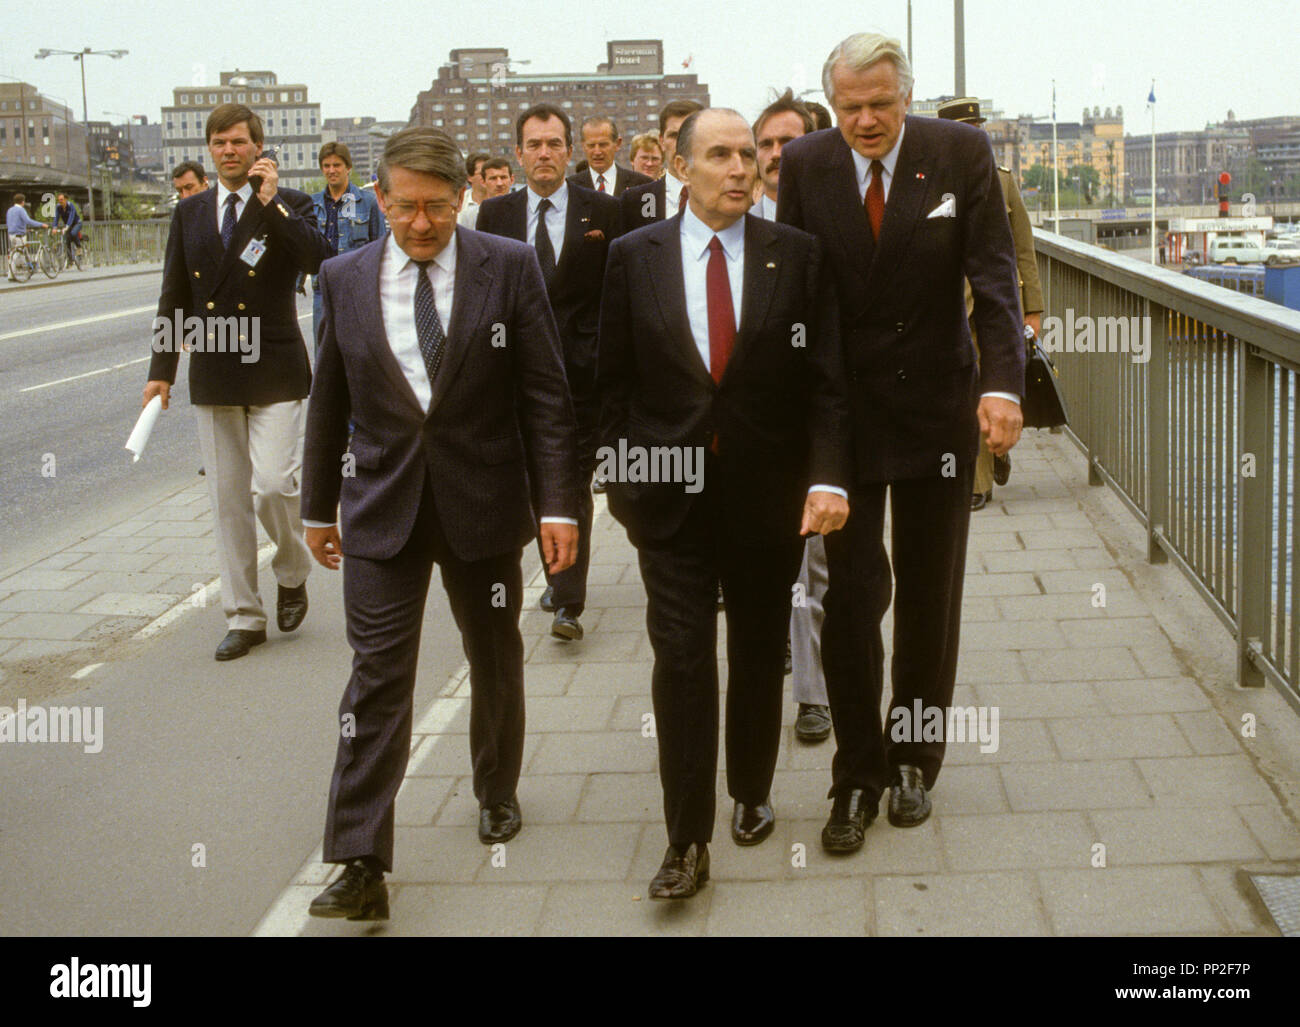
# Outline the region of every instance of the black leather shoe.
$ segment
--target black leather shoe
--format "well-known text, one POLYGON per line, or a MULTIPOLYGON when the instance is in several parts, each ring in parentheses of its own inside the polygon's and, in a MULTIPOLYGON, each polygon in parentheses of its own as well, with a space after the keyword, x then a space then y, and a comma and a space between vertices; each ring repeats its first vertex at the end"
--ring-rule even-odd
POLYGON ((383 873, 371 869, 360 859, 353 861, 346 866, 342 875, 313 900, 309 908, 310 916, 328 918, 346 918, 354 921, 389 920, 389 897, 383 873))
POLYGON ((603 494, 607 492, 607 480, 601 476, 594 479, 592 486, 592 490, 593 494, 603 494))
POLYGON ((692 843, 683 851, 669 845, 662 864, 649 886, 649 898, 664 900, 691 898, 709 878, 709 854, 707 844, 692 843))
POLYGON ((1011 470, 1011 459, 1009 453, 1002 456, 994 456, 993 465, 993 475, 995 484, 999 486, 1006 486, 1011 470))
POLYGON ((489 845, 512 840, 519 832, 522 826, 521 813, 517 795, 505 802, 489 807, 480 808, 478 835, 481 842, 489 845))
POLYGON ((790 638, 787 638, 784 661, 784 674, 788 676, 792 673, 793 668, 792 657, 792 650, 790 638))
POLYGON ((834 800, 830 817, 822 832, 822 846, 825 851, 833 853, 852 853, 860 849, 864 843, 866 830, 878 813, 878 796, 873 800, 863 789, 849 789, 837 795, 834 800))
POLYGON ((236 659, 246 655, 253 646, 265 643, 267 637, 265 630, 254 630, 232 629, 226 635, 216 649, 215 656, 216 661, 226 661, 236 659))
POLYGON ((832 728, 832 721, 829 707, 824 705, 799 703, 795 726, 796 738, 806 742, 822 742, 830 735, 832 728))
POLYGON ((569 608, 562 607, 556 610, 551 628, 551 636, 560 640, 569 641, 581 640, 585 635, 577 616, 570 612, 569 608))
POLYGON ((992 499, 992 489, 984 493, 979 493, 973 494, 971 502, 971 508, 972 512, 982 510, 992 499))
POLYGON ((304 583, 294 588, 278 586, 277 611, 277 625, 281 632, 292 632, 302 623, 308 608, 308 600, 306 587, 304 583))
POLYGON ((888 818, 890 823, 898 827, 913 827, 922 823, 930 816, 932 804, 925 787, 923 775, 918 767, 907 765, 901 765, 897 768, 895 782, 891 785, 888 806, 888 818))
POLYGON ((731 827, 732 838, 737 845, 748 846, 759 844, 771 834, 775 821, 774 812, 769 798, 759 805, 749 805, 739 802, 735 802, 731 827))
POLYGON ((548 586, 544 591, 539 601, 539 605, 540 609, 546 612, 555 612, 553 587, 548 586))

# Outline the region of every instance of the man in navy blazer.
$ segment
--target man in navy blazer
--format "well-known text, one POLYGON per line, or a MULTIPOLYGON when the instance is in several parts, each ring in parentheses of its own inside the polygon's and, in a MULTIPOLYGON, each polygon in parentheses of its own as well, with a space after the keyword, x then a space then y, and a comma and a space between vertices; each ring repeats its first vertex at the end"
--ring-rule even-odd
MULTIPOLYGON (((621 233, 619 203, 613 197, 575 186, 563 176, 572 152, 572 124, 562 108, 543 103, 522 112, 516 121, 517 155, 526 177, 526 188, 483 201, 479 211, 476 230, 525 242, 536 249, 560 336, 566 372, 578 427, 579 479, 589 484, 595 465, 595 431, 599 412, 595 391, 597 332, 602 283, 609 243, 621 233), (548 205, 544 218, 541 213, 543 201, 548 205)), ((583 638, 580 618, 585 609, 594 505, 590 490, 584 487, 579 498, 579 550, 573 566, 559 574, 547 576, 548 587, 542 598, 542 608, 554 614, 551 635, 564 642, 583 638)))
POLYGON ((389 913, 383 874, 392 868, 394 801, 407 764, 420 629, 432 566, 438 564, 471 669, 470 743, 474 792, 480 803, 479 839, 486 844, 509 841, 520 829, 521 815, 515 790, 521 768, 524 734, 523 645, 518 625, 522 598, 521 549, 540 533, 545 560, 553 573, 571 564, 576 546, 575 428, 554 324, 536 258, 528 246, 456 226, 466 180, 463 158, 451 139, 434 129, 410 128, 389 137, 379 169, 378 197, 392 230, 388 237, 321 264, 322 323, 304 452, 303 517, 312 554, 327 568, 344 567, 344 602, 354 667, 340 706, 340 735, 325 832, 323 858, 347 868, 310 906, 313 916, 383 919, 389 913))
POLYGON ((679 215, 621 237, 611 247, 601 312, 598 384, 602 402, 601 443, 608 448, 610 509, 636 547, 647 596, 647 628, 655 655, 652 688, 669 847, 649 890, 651 899, 687 899, 709 878, 709 844, 713 832, 718 744, 717 588, 720 581, 726 597, 728 679, 726 721, 727 789, 735 802, 730 832, 737 845, 759 844, 772 832, 775 817, 770 794, 780 738, 785 634, 805 534, 836 531, 848 516, 848 422, 833 289, 818 241, 802 232, 748 215, 757 169, 754 138, 746 121, 733 110, 694 112, 682 122, 675 171, 689 185, 688 205, 679 215))
POLYGON ((897 826, 914 826, 927 819, 945 745, 922 731, 922 719, 950 706, 955 680, 972 476, 981 432, 996 455, 1006 453, 1019 439, 1024 368, 1015 254, 990 143, 978 128, 938 119, 907 117, 913 76, 898 41, 862 32, 835 47, 823 68, 823 87, 837 116, 837 127, 804 135, 782 149, 777 219, 820 237, 837 281, 855 450, 848 529, 825 540, 830 575, 821 648, 838 750, 833 763, 832 812, 821 839, 826 850, 846 853, 860 848, 886 785, 890 787, 889 820, 897 826), (882 724, 883 652, 880 624, 894 591, 893 695, 888 724, 882 724), (978 370, 966 313, 963 277, 971 283, 980 349, 978 370), (886 554, 882 528, 887 490, 892 512, 892 551, 886 554))

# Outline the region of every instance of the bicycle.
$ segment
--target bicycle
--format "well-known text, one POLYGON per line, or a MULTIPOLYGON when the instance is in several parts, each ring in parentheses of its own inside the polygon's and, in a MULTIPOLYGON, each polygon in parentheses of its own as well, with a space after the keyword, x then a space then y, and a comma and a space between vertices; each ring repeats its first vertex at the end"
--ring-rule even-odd
POLYGON ((38 242, 34 253, 25 236, 15 240, 8 259, 10 273, 17 282, 24 283, 30 279, 38 266, 45 275, 53 280, 58 274, 52 253, 46 247, 43 239, 38 242))
POLYGON ((71 261, 79 271, 85 270, 84 241, 75 245, 67 238, 67 228, 65 227, 58 231, 62 237, 57 244, 52 247, 54 253, 57 273, 66 269, 69 264, 69 254, 71 251, 71 261))

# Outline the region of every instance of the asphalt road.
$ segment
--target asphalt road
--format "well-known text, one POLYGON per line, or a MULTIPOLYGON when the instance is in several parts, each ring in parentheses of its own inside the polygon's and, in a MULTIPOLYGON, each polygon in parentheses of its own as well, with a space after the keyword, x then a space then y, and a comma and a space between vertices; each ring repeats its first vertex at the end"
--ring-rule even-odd
MULTIPOLYGON (((0 763, 0 936, 248 934, 320 841, 337 731, 337 706, 350 669, 341 602, 341 575, 316 568, 308 583, 311 608, 304 626, 288 637, 271 630, 269 642, 242 660, 218 665, 211 656, 226 627, 217 605, 187 613, 155 638, 113 648, 102 666, 59 696, 59 705, 103 707, 103 751, 88 754, 76 745, 4 745, 0 763)), ((199 460, 183 371, 144 459, 133 465, 123 446, 140 406, 158 278, 149 275, 0 295, 0 567, 9 572, 50 554, 95 529, 121 522, 194 478, 199 460), (55 454, 54 477, 40 475, 45 453, 55 454)), ((416 714, 437 694, 464 659, 457 633, 436 574, 426 609, 416 714)), ((525 552, 525 575, 537 569, 534 549, 525 552)), ((311 301, 299 298, 308 328, 311 301)))

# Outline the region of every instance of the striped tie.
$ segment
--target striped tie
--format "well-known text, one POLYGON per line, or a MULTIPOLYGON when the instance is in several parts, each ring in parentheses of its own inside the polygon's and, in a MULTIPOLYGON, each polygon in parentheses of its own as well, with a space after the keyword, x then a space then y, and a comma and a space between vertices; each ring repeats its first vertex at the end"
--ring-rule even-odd
POLYGON ((434 261, 415 261, 418 269, 418 278, 414 300, 414 312, 419 346, 431 384, 435 379, 445 346, 445 334, 435 306, 433 291, 429 277, 429 269, 434 261))

